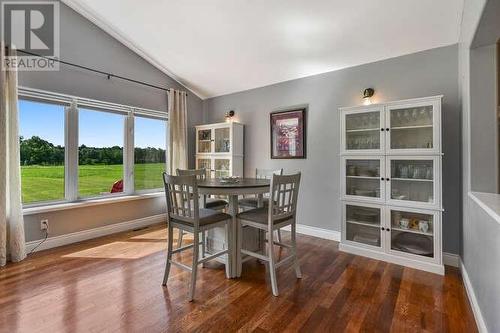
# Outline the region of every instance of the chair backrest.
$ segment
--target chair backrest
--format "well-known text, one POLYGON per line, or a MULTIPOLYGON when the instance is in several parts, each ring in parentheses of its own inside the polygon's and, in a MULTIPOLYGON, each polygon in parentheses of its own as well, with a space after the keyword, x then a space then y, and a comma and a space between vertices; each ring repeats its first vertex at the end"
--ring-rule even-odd
POLYGON ((283 169, 271 170, 273 169, 262 169, 256 168, 255 177, 255 178, 260 179, 271 179, 273 175, 282 175, 283 173, 283 169))
POLYGON ((184 169, 186 170, 181 169, 177 169, 176 172, 177 172, 177 176, 196 176, 197 180, 205 180, 207 177, 206 173, 206 169, 184 169))
POLYGON ((197 228, 199 225, 199 204, 198 200, 192 200, 193 197, 197 199, 198 195, 197 179, 195 175, 179 176, 174 176, 163 173, 167 206, 168 218, 171 218, 193 223, 197 228))
POLYGON ((301 176, 300 171, 299 173, 290 175, 273 175, 271 181, 269 205, 269 227, 271 228, 275 220, 287 218, 294 218, 295 221, 298 194, 301 176))

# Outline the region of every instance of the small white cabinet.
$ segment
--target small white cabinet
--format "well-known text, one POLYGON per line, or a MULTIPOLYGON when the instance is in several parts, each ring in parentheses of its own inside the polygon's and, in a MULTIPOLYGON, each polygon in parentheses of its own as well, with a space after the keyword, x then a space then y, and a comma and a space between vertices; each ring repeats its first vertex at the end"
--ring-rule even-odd
POLYGON ((344 108, 340 108, 341 124, 341 189, 342 211, 342 239, 340 248, 345 251, 437 273, 444 274, 444 267, 442 262, 441 225, 442 206, 441 163, 441 96, 392 102, 384 104, 344 108))
POLYGON ((229 122, 227 123, 221 123, 196 126, 196 168, 204 168, 207 172, 207 177, 212 178, 220 178, 232 176, 243 176, 243 143, 244 125, 236 122, 229 122))

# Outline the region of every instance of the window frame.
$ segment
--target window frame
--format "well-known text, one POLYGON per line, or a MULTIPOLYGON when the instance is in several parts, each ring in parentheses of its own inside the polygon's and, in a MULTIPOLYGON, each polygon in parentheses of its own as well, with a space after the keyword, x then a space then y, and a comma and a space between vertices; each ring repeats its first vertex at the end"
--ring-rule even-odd
POLYGON ((93 202, 101 200, 111 202, 115 198, 121 200, 128 196, 133 198, 142 197, 146 198, 155 193, 165 192, 163 188, 134 191, 134 148, 134 124, 136 115, 165 121, 166 131, 165 143, 166 151, 165 167, 167 168, 168 160, 168 112, 148 109, 84 98, 24 87, 18 87, 18 99, 35 102, 55 104, 64 106, 64 132, 65 152, 64 195, 65 199, 61 200, 42 201, 23 204, 23 209, 33 209, 53 206, 66 205, 70 203, 80 203, 93 202), (80 198, 78 192, 78 180, 79 134, 79 109, 89 109, 100 112, 118 113, 124 115, 123 138, 123 171, 124 189, 122 193, 109 194, 80 198))

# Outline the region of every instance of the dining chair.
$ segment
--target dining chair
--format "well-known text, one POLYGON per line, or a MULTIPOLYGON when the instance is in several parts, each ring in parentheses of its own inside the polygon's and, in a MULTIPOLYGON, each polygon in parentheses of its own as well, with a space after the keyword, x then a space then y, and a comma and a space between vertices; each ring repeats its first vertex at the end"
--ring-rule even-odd
POLYGON ((210 255, 206 256, 202 253, 201 259, 199 255, 199 233, 217 227, 225 227, 226 244, 229 244, 229 228, 228 224, 232 217, 228 214, 219 211, 203 208, 199 208, 199 200, 193 200, 193 198, 198 198, 198 189, 196 176, 173 176, 163 173, 167 205, 168 244, 167 247, 167 258, 163 282, 163 286, 167 285, 171 264, 191 272, 191 278, 188 298, 190 302, 194 299, 197 270, 198 265, 223 255, 227 255, 226 262, 226 274, 229 275, 229 270, 228 263, 230 260, 230 256, 228 248, 210 255), (188 232, 193 234, 193 243, 173 250, 173 228, 188 232), (173 260, 171 255, 193 248, 192 266, 189 266, 173 260))
POLYGON ((238 252, 240 267, 238 268, 241 272, 242 254, 248 255, 259 259, 268 263, 273 295, 278 297, 278 289, 276 275, 276 269, 288 262, 292 260, 295 269, 296 277, 301 278, 302 276, 297 256, 296 235, 296 211, 299 188, 301 176, 300 172, 293 175, 273 175, 271 181, 269 203, 268 207, 263 207, 242 212, 237 215, 239 221, 238 225, 240 236, 244 226, 254 227, 267 232, 267 254, 261 254, 240 248, 238 252), (291 232, 291 244, 285 244, 280 241, 274 241, 273 232, 287 226, 290 226, 291 232), (276 263, 274 248, 276 246, 289 249, 290 254, 276 263))
MULTIPOLYGON (((228 204, 226 200, 218 198, 211 198, 204 195, 202 199, 203 199, 203 208, 211 209, 216 210, 222 210, 227 208, 228 204)), ((190 176, 195 175, 197 180, 205 180, 207 177, 206 169, 177 169, 176 172, 178 176, 190 176)), ((177 244, 179 248, 182 246, 183 238, 184 233, 180 230, 177 244)), ((202 233, 203 252, 205 248, 205 233, 202 233)))
MULTIPOLYGON (((283 175, 283 168, 274 170, 270 169, 263 169, 255 168, 255 179, 271 179, 273 175, 283 175)), ((252 196, 250 197, 245 197, 238 200, 238 206, 244 209, 253 209, 258 208, 258 196, 252 196)), ((262 206, 267 207, 269 203, 267 196, 262 199, 262 206)), ((278 241, 281 242, 281 233, 279 229, 275 232, 277 233, 278 241)))

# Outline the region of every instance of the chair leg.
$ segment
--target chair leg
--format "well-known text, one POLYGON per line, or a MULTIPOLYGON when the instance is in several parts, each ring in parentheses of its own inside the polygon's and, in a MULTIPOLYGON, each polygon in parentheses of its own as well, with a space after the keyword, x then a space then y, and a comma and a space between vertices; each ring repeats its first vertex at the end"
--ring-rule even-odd
MULTIPOLYGON (((206 254, 206 237, 205 230, 201 232, 202 238, 201 236, 202 240, 201 243, 202 243, 201 248, 201 257, 204 258, 206 254)), ((202 263, 202 267, 205 267, 205 263, 202 263)))
POLYGON ((236 251, 238 265, 237 272, 237 276, 240 277, 242 272, 242 254, 241 252, 242 248, 243 228, 241 221, 238 220, 237 226, 238 230, 238 238, 240 241, 238 242, 237 253, 236 251))
POLYGON ((167 258, 166 263, 164 276, 162 285, 164 286, 168 283, 167 282, 169 275, 171 263, 172 256, 173 240, 173 228, 169 224, 168 229, 167 252, 167 258))
POLYGON ((177 245, 178 248, 181 248, 182 247, 183 237, 184 233, 183 230, 179 229, 178 232, 179 230, 177 245))
MULTIPOLYGON (((193 301, 195 292, 196 283, 197 271, 199 256, 199 246, 193 246, 193 258, 192 265, 191 280, 188 298, 190 300, 188 301, 193 301)), ((199 244, 199 233, 195 231, 194 236, 194 244, 199 244)))
POLYGON ((268 241, 269 266, 270 277, 272 289, 272 292, 274 296, 279 296, 278 289, 276 275, 276 271, 274 255, 274 235, 272 230, 269 230, 268 235, 269 240, 268 241))
POLYGON ((226 255, 226 261, 225 266, 226 276, 228 279, 231 278, 230 264, 229 264, 232 259, 231 253, 231 249, 229 248, 230 240, 230 232, 229 225, 230 221, 227 221, 225 225, 225 240, 228 251, 229 250, 227 254, 226 255))
POLYGON ((296 224, 292 222, 291 229, 291 236, 292 254, 294 259, 294 266, 297 279, 298 278, 302 278, 302 275, 297 255, 296 235, 296 224))
POLYGON ((282 243, 282 240, 281 233, 280 229, 277 229, 276 232, 277 232, 277 236, 278 242, 282 243))

